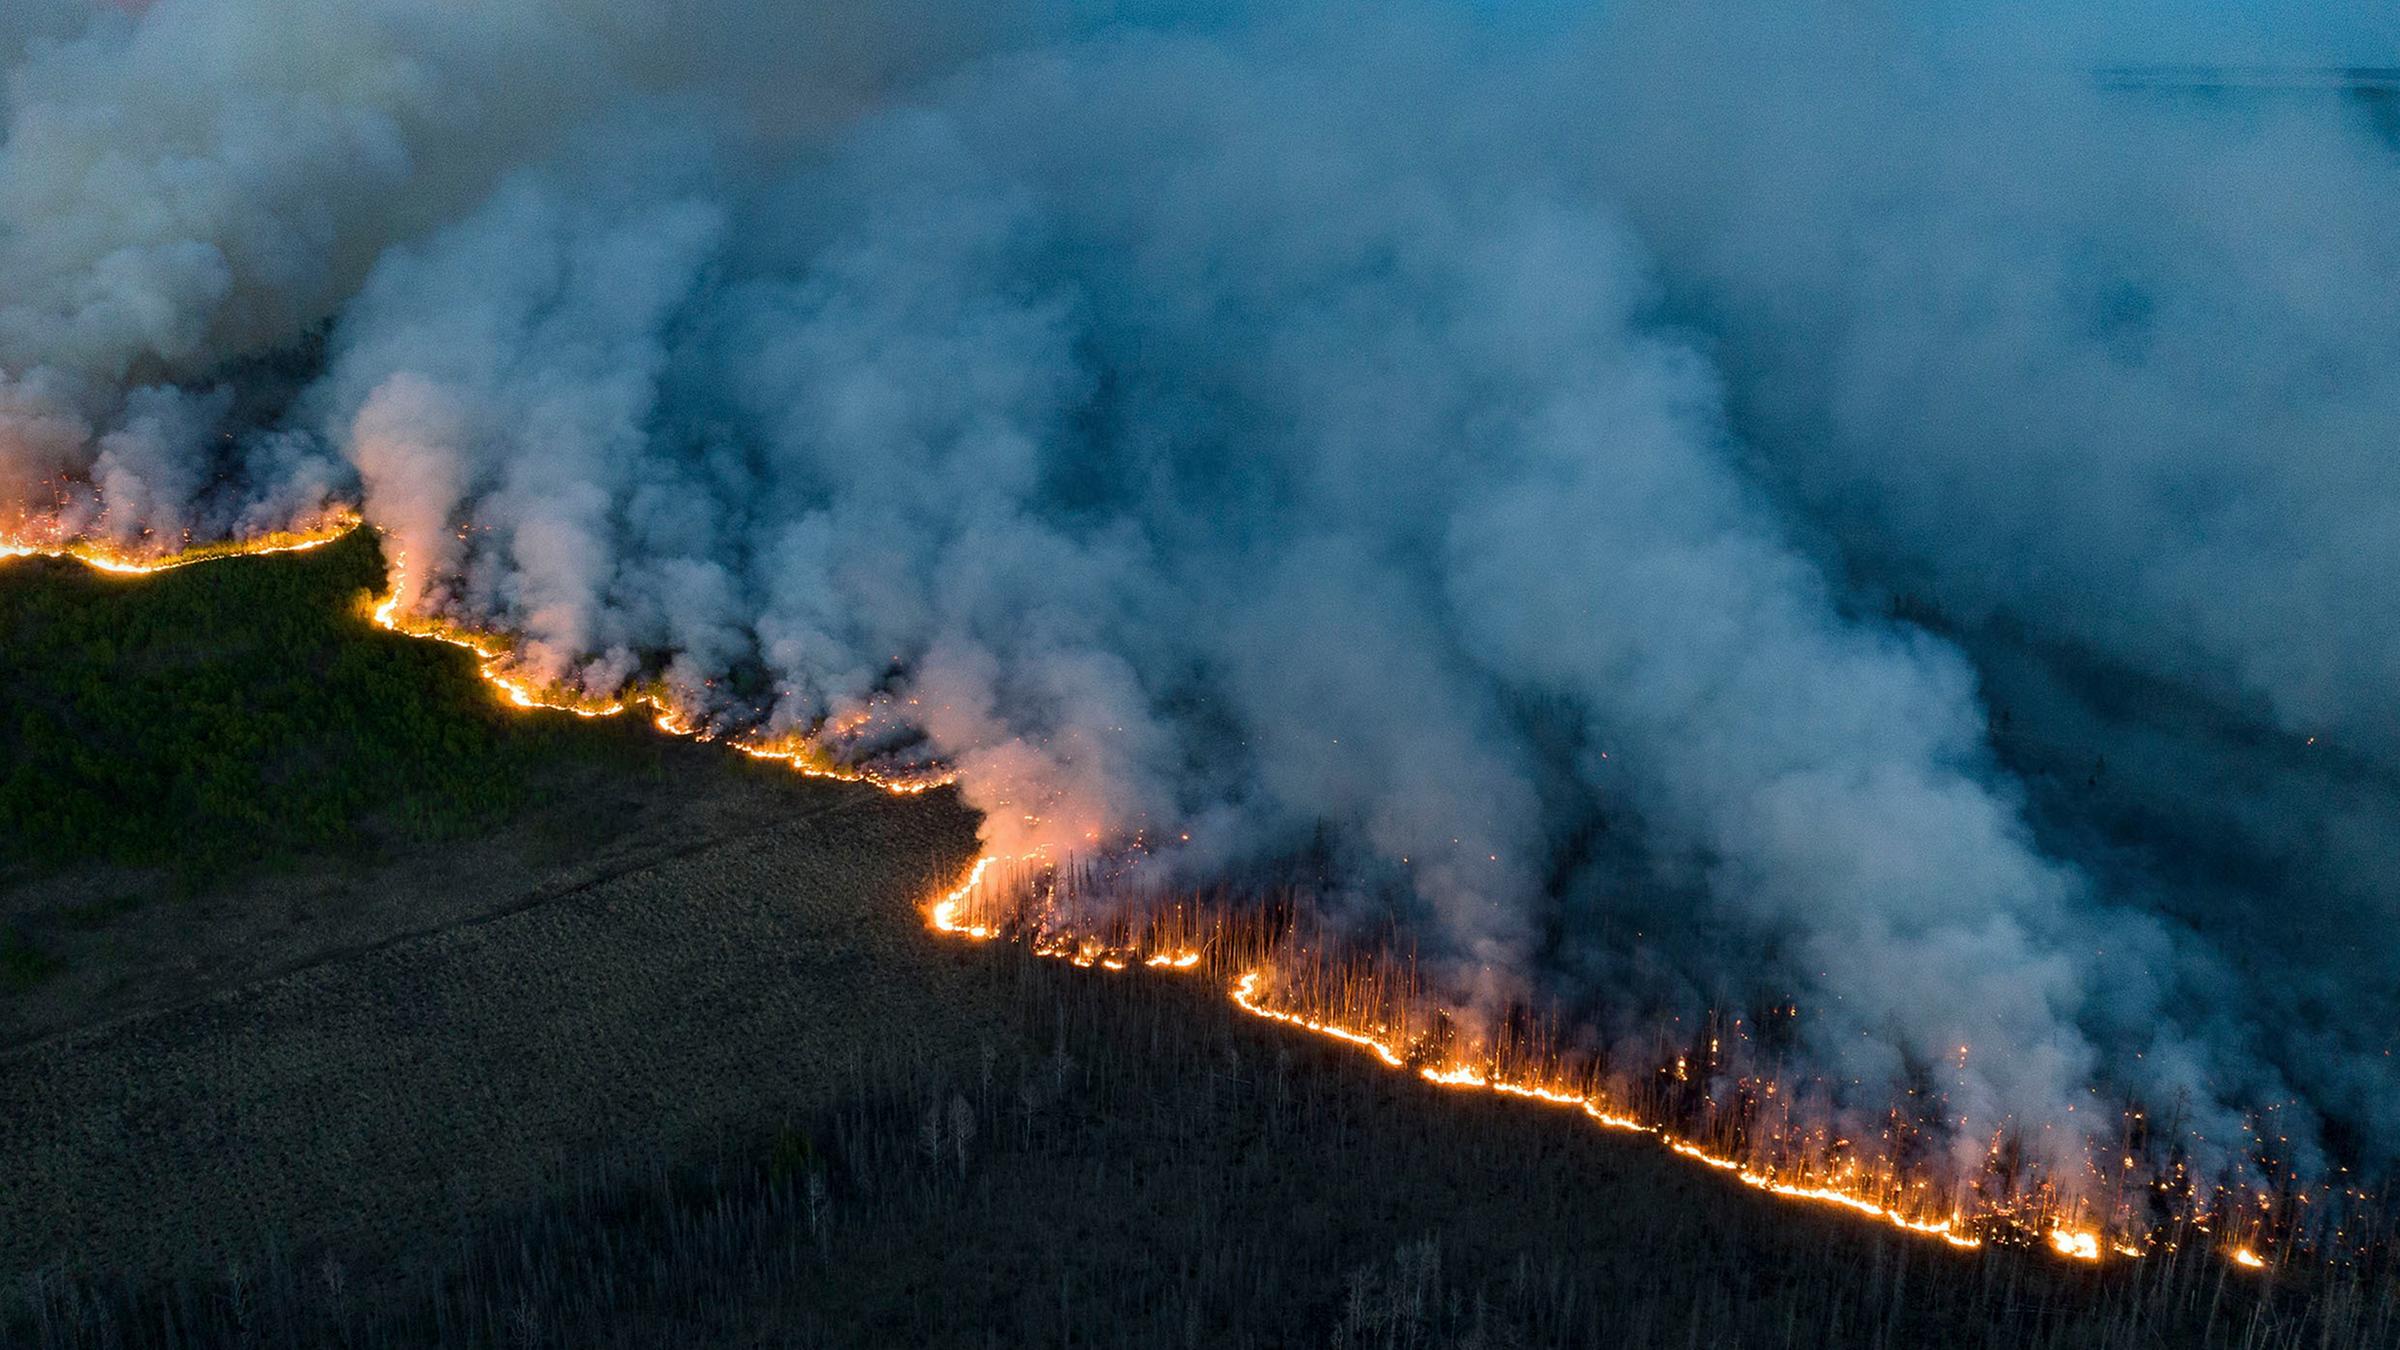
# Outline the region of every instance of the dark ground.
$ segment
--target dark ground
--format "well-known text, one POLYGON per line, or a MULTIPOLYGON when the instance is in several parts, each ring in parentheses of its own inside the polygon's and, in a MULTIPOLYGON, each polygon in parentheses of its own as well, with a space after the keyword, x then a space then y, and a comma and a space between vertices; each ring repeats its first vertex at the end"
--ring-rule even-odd
POLYGON ((970 854, 972 825, 954 803, 817 783, 631 729, 498 714, 459 654, 374 633, 347 604, 374 577, 372 550, 347 545, 315 555, 217 564, 130 587, 47 567, 0 568, 0 742, 15 784, 0 811, 0 1163, 0 1345, 1019 1345, 2315 1347, 2400 1345, 2391 1277, 2238 1272, 2211 1256, 2090 1271, 2012 1250, 1966 1254, 1776 1201, 1536 1106, 1445 1092, 1239 1015, 1203 977, 1083 972, 928 935, 914 907, 970 854))

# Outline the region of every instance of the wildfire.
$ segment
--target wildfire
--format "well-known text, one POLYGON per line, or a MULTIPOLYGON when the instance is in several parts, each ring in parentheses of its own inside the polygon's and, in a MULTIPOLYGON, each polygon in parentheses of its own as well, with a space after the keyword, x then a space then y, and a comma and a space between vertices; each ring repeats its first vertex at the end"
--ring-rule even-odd
POLYGON ((75 539, 47 542, 20 537, 0 537, 0 562, 31 557, 71 560, 108 575, 128 577, 153 575, 219 559, 310 551, 332 543, 354 531, 361 522, 357 513, 342 509, 315 523, 238 540, 200 544, 184 543, 179 547, 148 551, 123 548, 99 540, 75 539))
MULTIPOLYGON (((1971 1250, 1983 1246, 1982 1240, 1959 1231, 1959 1218, 1917 1219, 1853 1193, 1830 1187, 1794 1184, 1752 1169, 1647 1123, 1612 1110, 1592 1095, 1497 1077, 1466 1064, 1418 1068, 1423 1080, 1447 1088, 1485 1091, 1575 1109, 1602 1128, 1653 1136, 1675 1153, 1731 1175, 1745 1185, 1788 1199, 1838 1206, 1882 1221, 1909 1233, 1936 1238, 1956 1248, 1971 1250)), ((1244 1012, 1362 1048, 1391 1068, 1404 1068, 1409 1061, 1394 1044, 1374 1034, 1270 1007, 1260 998, 1262 971, 1243 973, 1232 986, 1231 998, 1244 1012)))
POLYGON ((996 929, 962 923, 959 915, 968 897, 978 888, 994 861, 988 854, 976 861, 963 881, 954 889, 934 902, 929 911, 931 924, 938 932, 978 939, 988 939, 1000 936, 996 929))
MULTIPOLYGON (((1239 970, 1228 989, 1230 1000, 1246 1014, 1346 1045, 1371 1056, 1389 1069, 1412 1071, 1429 1084, 1452 1090, 1488 1092, 1575 1111, 1602 1129, 1649 1136, 1674 1153, 1728 1175, 1746 1186, 1791 1201, 1841 1209, 1962 1251, 1981 1248, 1985 1240, 1965 1230, 1963 1215, 1915 1213, 1828 1178, 1787 1175, 1754 1167, 1641 1119, 1595 1093, 1570 1086, 1523 1079, 1468 1062, 1427 1062, 1407 1038, 1383 1027, 1276 1006, 1269 993, 1271 970, 1262 965, 1239 970)), ((1201 967, 1210 940, 1184 933, 1164 938, 1154 930, 1113 939, 1042 931, 1043 917, 973 915, 972 900, 988 881, 997 860, 987 855, 973 864, 963 880, 927 905, 928 924, 939 933, 977 940, 1023 937, 1035 953, 1085 967, 1121 970, 1134 966, 1190 972, 1201 967)), ((1015 859, 1016 864, 1039 866, 1040 858, 1015 859)))
MULTIPOLYGON (((1993 1242, 2047 1249, 2060 1259, 2082 1264, 2137 1258, 2179 1245, 2173 1235, 2115 1235, 2080 1221, 2084 1210, 2045 1190, 2006 1201, 1978 1193, 1969 1212, 1940 1202, 1928 1180, 1908 1180, 1890 1166, 1868 1167, 1840 1150, 1849 1140, 1810 1135, 1820 1147, 1778 1156, 1771 1145, 1752 1158, 1684 1133, 1533 1056, 1474 1051, 1456 1043, 1443 1012, 1394 1003, 1391 984, 1373 973, 1291 971, 1294 949, 1261 939, 1224 917, 1205 922, 1189 914, 1116 921, 1101 932, 1078 930, 1079 916, 1060 904, 1056 869, 1039 855, 1011 859, 986 856, 926 907, 929 926, 938 933, 972 940, 1020 940, 1035 954, 1087 968, 1209 970, 1229 976, 1228 998, 1242 1013, 1341 1044, 1442 1089, 1493 1093, 1575 1112, 1602 1129, 1649 1137, 1672 1153, 1781 1200, 1851 1213, 1911 1236, 1969 1252, 1993 1242), (1022 871, 1022 895, 995 901, 1013 885, 996 867, 1022 871)), ((2266 1263, 2247 1246, 2227 1252, 2232 1262, 2255 1270, 2266 1263)), ((1778 1100, 1776 1083, 1757 1084, 1761 1099, 1778 1100)), ((2190 1233, 2205 1236, 2206 1221, 2194 1221, 2190 1233)))
POLYGON ((2093 1232, 2062 1229, 2052 1230, 2049 1238, 2052 1248, 2061 1255, 2075 1260, 2095 1262, 2100 1259, 2099 1235, 2093 1232))
MULTIPOLYGON (((402 635, 458 647, 475 655, 477 675, 510 705, 522 710, 563 712, 586 719, 614 717, 636 709, 649 712, 653 727, 664 734, 701 740, 717 738, 687 710, 674 705, 662 691, 638 689, 620 696, 595 696, 552 681, 538 680, 523 674, 516 645, 504 636, 409 612, 402 599, 407 592, 405 555, 395 551, 389 563, 389 591, 367 605, 368 616, 377 626, 402 635)), ((866 783, 895 794, 920 794, 953 782, 953 775, 942 773, 895 774, 836 762, 809 737, 790 733, 769 737, 736 737, 724 743, 749 758, 777 763, 807 777, 866 783)))
MULTIPOLYGON (((404 561, 396 554, 390 566, 393 579, 390 592, 369 606, 369 616, 380 627, 402 635, 461 648, 476 656, 478 675, 518 709, 559 711, 586 718, 613 717, 634 705, 627 700, 595 698, 572 690, 535 683, 514 673, 514 645, 498 637, 438 620, 405 613, 402 607, 404 561)), ((669 709, 657 708, 660 728, 668 729, 669 709)))
MULTIPOLYGON (((1253 971, 1240 975, 1232 989, 1232 1000, 1247 1013, 1357 1046, 1371 1053, 1392 1068, 1404 1067, 1406 1060, 1384 1040, 1367 1033, 1271 1008, 1259 1001, 1257 995, 1262 973, 1253 971)), ((1429 1081, 1457 1086, 1467 1085, 1465 1080, 1449 1080, 1429 1070, 1426 1074, 1429 1081)))
MULTIPOLYGON (((728 743, 732 749, 751 758, 778 763, 803 776, 844 781, 866 782, 896 795, 916 795, 954 783, 955 775, 947 773, 927 773, 903 777, 834 762, 812 741, 798 736, 787 736, 766 742, 737 740, 728 743)), ((661 729, 668 729, 662 720, 661 729)))
MULTIPOLYGON (((1223 953, 1241 944, 1182 910, 1148 919, 1140 930, 1107 936, 1080 932, 1058 912, 976 915, 972 903, 1000 859, 979 857, 957 885, 929 901, 924 912, 933 931, 970 940, 1022 939, 1035 954, 1086 968, 1197 971, 1212 950, 1220 956, 1213 968, 1234 971, 1228 997, 1243 1013, 1348 1046, 1443 1089, 1492 1093, 1575 1111, 1603 1129, 1649 1136, 1673 1153, 1777 1198, 1847 1211, 1959 1250, 1985 1246, 1960 1212, 1941 1213, 1897 1198, 1894 1177, 1804 1164, 1797 1171, 1753 1164, 1646 1120, 1586 1087, 1522 1076, 1455 1056, 1429 1056, 1425 1044, 1358 1011, 1374 1001, 1317 990, 1302 993, 1326 1005, 1323 1016, 1277 1004, 1269 991, 1274 973, 1271 955, 1229 966, 1223 953)), ((616 696, 598 696, 526 675, 511 639, 407 610, 406 559, 393 554, 389 591, 366 604, 367 617, 386 631, 461 648, 474 655, 477 674, 512 708, 604 719, 642 708, 663 734, 705 740, 719 737, 660 690, 638 689, 616 696)), ((70 559, 112 576, 146 576, 225 558, 301 552, 332 544, 361 525, 358 514, 344 509, 314 524, 240 540, 149 552, 129 551, 89 540, 43 542, 0 536, 0 563, 23 556, 70 559)), ((736 735, 721 742, 748 757, 778 763, 806 776, 862 782, 894 794, 919 794, 954 781, 947 773, 894 774, 843 764, 814 735, 736 735)), ((2101 1233, 2058 1221, 2037 1210, 1984 1216, 2023 1241, 2040 1239, 2061 1258, 2090 1264, 2103 1260, 2101 1233)), ((860 730, 872 715, 860 712, 827 724, 820 732, 840 737, 860 730)), ((2255 1271, 2267 1264, 2249 1245, 2228 1250, 2232 1263, 2255 1271)), ((2142 1249, 2117 1240, 2108 1249, 2119 1256, 2140 1257, 2142 1249)), ((1051 865, 1041 855, 1027 855, 1013 864, 1038 869, 1051 865)))
MULTIPOLYGON (((509 706, 524 711, 560 712, 587 719, 610 718, 638 709, 649 712, 654 728, 665 734, 708 741, 717 737, 687 710, 674 706, 661 691, 637 690, 618 696, 598 696, 523 673, 516 645, 507 637, 409 611, 406 556, 395 549, 389 560, 388 592, 367 602, 366 616, 385 631, 460 648, 474 655, 477 675, 509 706)), ((309 551, 333 544, 363 524, 357 511, 342 507, 314 522, 240 539, 149 550, 125 548, 89 538, 56 539, 0 535, 0 564, 19 558, 52 558, 73 561, 109 576, 150 576, 206 562, 309 551)), ((737 735, 724 743, 748 757, 780 764, 807 777, 865 783, 896 794, 925 793, 955 781, 952 774, 936 772, 895 773, 838 762, 814 738, 796 732, 770 736, 737 735)), ((869 715, 860 712, 826 728, 837 733, 856 732, 869 715)))

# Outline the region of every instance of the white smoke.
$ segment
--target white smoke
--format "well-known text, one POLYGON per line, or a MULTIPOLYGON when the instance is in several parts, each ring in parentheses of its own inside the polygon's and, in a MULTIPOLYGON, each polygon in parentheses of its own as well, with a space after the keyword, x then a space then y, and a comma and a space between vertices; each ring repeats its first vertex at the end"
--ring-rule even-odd
POLYGON ((2324 729, 2388 771, 2400 754, 2376 699, 2400 668, 2400 628, 2351 621, 2392 557, 2396 222, 2385 152, 2314 103, 2233 121, 2095 89, 2086 72, 2028 61, 1955 65, 1956 36, 1866 11, 1637 4, 1608 19, 1501 22, 1434 4, 1356 14, 1071 19, 1033 10, 967 24, 929 3, 868 22, 815 6, 755 15, 397 0, 304 21, 297 5, 166 1, 59 46, 18 41, 0 195, 0 510, 114 535, 266 529, 352 492, 398 564, 409 609, 513 634, 529 674, 607 695, 646 682, 728 729, 838 729, 856 750, 950 763, 998 852, 1149 846, 1163 875, 1196 880, 1331 841, 1350 906, 1394 906, 1464 998, 1593 994, 1613 906, 1778 953, 1766 972, 1660 938, 1700 985, 1753 975, 1799 996, 1816 1071, 1872 1100, 1930 1073, 1971 1156, 2005 1126, 2061 1159, 2116 1131, 2099 1087, 2173 1101, 2219 1147, 2291 1077, 2352 1120, 2391 1086, 2350 1035, 2283 1041, 2243 924, 2087 856, 1993 754, 1980 684, 2003 658, 1975 635, 2004 620, 2287 730, 2324 729), (1965 646, 1872 612, 1891 593, 1931 594, 1965 646), (1564 847, 1596 815, 1635 843, 1596 857, 1564 847))
POLYGON ((375 0, 327 7, 304 0, 158 0, 130 15, 111 5, 48 0, 0 22, 9 116, 0 169, 0 368, 10 376, 9 403, 33 403, 46 423, 40 459, 8 464, 9 496, 61 520, 65 532, 131 542, 143 532, 170 540, 191 529, 235 534, 258 527, 239 489, 221 495, 221 479, 249 477, 210 431, 167 455, 185 462, 156 483, 162 457, 139 452, 103 473, 104 439, 128 418, 149 422, 124 433, 147 443, 162 432, 158 402, 198 390, 203 401, 172 418, 189 432, 214 410, 206 389, 233 361, 291 346, 335 314, 383 252, 476 202, 502 170, 549 152, 561 135, 636 91, 678 86, 699 70, 726 72, 722 96, 760 141, 786 142, 992 26, 912 3, 887 7, 876 17, 829 17, 825 6, 788 6, 711 29, 670 3, 454 4, 433 0, 375 0), (808 99, 769 98, 764 57, 806 38, 805 55, 771 74, 810 82, 808 99), (127 407, 132 390, 155 388, 144 411, 127 407), (81 422, 81 445, 63 446, 63 430, 81 422))

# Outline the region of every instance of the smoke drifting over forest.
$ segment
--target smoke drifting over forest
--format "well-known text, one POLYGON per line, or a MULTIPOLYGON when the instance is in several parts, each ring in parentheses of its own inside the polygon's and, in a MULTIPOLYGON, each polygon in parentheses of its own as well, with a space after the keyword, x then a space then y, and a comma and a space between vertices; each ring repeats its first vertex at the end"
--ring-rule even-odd
MULTIPOLYGON (((2113 1135, 2122 1095, 2168 1105, 2232 1157, 2245 1113, 2274 1103, 2304 1165, 2321 1137, 2381 1161, 2392 1143, 2400 632, 2385 584, 2400 565, 2400 188, 2385 106, 2336 93, 2160 94, 2097 77, 2149 35, 1935 23, 1903 6, 1629 3, 1580 19, 1500 6, 1236 6, 722 5, 164 0, 135 11, 48 0, 0 15, 0 530, 148 548, 278 529, 353 504, 384 537, 410 611, 514 635, 527 673, 601 694, 652 683, 720 729, 821 732, 847 752, 952 764, 998 852, 1146 849, 1159 880, 1193 883, 1328 848, 1337 914, 1400 921, 1463 1001, 1702 1004, 1789 995, 1814 1069, 1874 1105, 1913 1075, 1946 1092, 1964 1157, 2009 1125, 2064 1158, 2113 1135)), ((2270 14, 2249 16, 2241 60, 2327 52, 2321 14, 2284 49, 2270 14)))

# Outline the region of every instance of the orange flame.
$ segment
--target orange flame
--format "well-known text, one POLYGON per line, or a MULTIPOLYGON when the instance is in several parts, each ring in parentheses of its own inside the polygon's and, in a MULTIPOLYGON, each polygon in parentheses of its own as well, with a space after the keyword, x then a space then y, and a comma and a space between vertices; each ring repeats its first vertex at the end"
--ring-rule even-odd
POLYGON ((86 538, 41 543, 26 537, 0 537, 0 563, 19 558, 50 558, 74 561, 108 575, 126 577, 149 576, 219 559, 301 552, 323 547, 348 535, 362 523, 356 513, 343 508, 316 522, 238 540, 182 546, 148 553, 86 538))
MULTIPOLYGON (((477 674, 512 706, 527 711, 558 711, 584 718, 611 718, 637 708, 649 711, 654 728, 665 734, 699 740, 716 739, 689 711, 675 706, 662 692, 639 689, 621 696, 598 697, 557 683, 531 680, 520 672, 516 645, 505 637, 439 619, 405 612, 402 601, 406 589, 406 556, 395 550, 390 562, 387 594, 369 604, 367 613, 374 623, 391 632, 461 648, 475 655, 477 674)), ((894 794, 922 794, 955 781, 949 773, 890 774, 873 768, 840 764, 804 735, 788 733, 774 737, 736 738, 724 743, 749 758, 777 763, 807 777, 868 784, 894 794)))
MULTIPOLYGON (((1588 1091, 1508 1078, 1471 1064, 1418 1065, 1415 1071, 1427 1083, 1455 1090, 1483 1091, 1574 1110, 1601 1128, 1650 1136, 1674 1153, 1730 1175, 1745 1186, 1791 1201, 1834 1207, 1877 1220, 1897 1230, 1966 1251, 1983 1247, 1983 1239, 1965 1231, 1963 1216, 1915 1214, 1838 1185, 1757 1170, 1624 1112, 1588 1091)), ((1273 1006, 1266 994, 1268 971, 1255 967, 1238 973, 1228 991, 1231 1001, 1246 1014, 1350 1046, 1394 1070, 1408 1070, 1413 1060, 1405 1047, 1386 1031, 1273 1006)), ((1199 968, 1204 954, 1196 947, 1144 952, 1135 945, 1111 945, 1090 937, 1037 933, 1028 943, 1035 954, 1065 960, 1079 966, 1121 970, 1135 963, 1148 968, 1188 971, 1199 968)), ((961 882, 926 907, 931 928, 942 934, 989 941, 1010 935, 1006 925, 969 915, 969 900, 984 883, 996 860, 988 855, 976 861, 961 882)))
MULTIPOLYGON (((1575 1109, 1603 1128, 1651 1135, 1677 1154, 1734 1176, 1744 1185, 1788 1199, 1840 1206, 1913 1234, 1936 1238, 1956 1248, 1971 1250, 1983 1246, 1982 1240, 1959 1231, 1960 1218, 1916 1219, 1859 1195, 1826 1186, 1795 1184, 1745 1166, 1632 1117, 1618 1113, 1590 1094, 1501 1079, 1468 1065, 1454 1065, 1447 1068, 1422 1067, 1418 1072, 1424 1080, 1444 1087, 1487 1091, 1575 1109)), ((1403 1068, 1408 1061, 1392 1043, 1372 1034, 1268 1007, 1259 997, 1262 972, 1252 971, 1239 976, 1230 994, 1235 1004, 1247 1013, 1363 1048, 1391 1068, 1403 1068)))
MULTIPOLYGON (((464 649, 475 657, 477 675, 509 705, 520 710, 562 712, 587 719, 613 717, 637 708, 648 710, 658 731, 682 738, 715 739, 689 711, 673 706, 662 693, 644 690, 609 698, 526 677, 519 669, 515 644, 500 635, 405 611, 402 598, 407 591, 405 555, 395 549, 388 563, 388 593, 367 603, 367 618, 386 631, 464 649)), ((109 576, 145 577, 211 561, 310 551, 344 538, 364 523, 357 511, 343 507, 312 523, 245 538, 150 552, 137 551, 86 538, 48 541, 25 536, 0 536, 0 564, 16 558, 40 557, 75 561, 109 576)), ((748 757, 781 764, 807 777, 865 783, 899 795, 927 792, 955 781, 953 774, 928 772, 901 774, 839 763, 807 735, 787 733, 773 737, 737 738, 726 743, 748 757)), ((856 730, 853 723, 835 729, 856 730)))
POLYGON ((2097 1262, 2100 1258, 2099 1235, 2093 1232, 2061 1228, 2052 1230, 2048 1238, 2054 1250, 2067 1258, 2088 1262, 2097 1262))
MULTIPOLYGON (((1965 1251, 1996 1243, 2047 1249, 2061 1259, 2087 1264, 2177 1250, 2190 1233, 2207 1233, 2206 1208, 2195 1209, 2174 1233, 2092 1223, 2085 1205, 2047 1182, 2020 1196, 1971 1182, 1972 1199, 1943 1204, 1929 1178, 1912 1178, 1889 1163, 1863 1162, 1832 1134, 1798 1137, 1798 1152, 1777 1156, 1795 1140, 1781 1136, 1750 1158, 1682 1133, 1574 1077, 1536 1047, 1527 1055, 1504 1045, 1484 1052, 1458 1042, 1447 1009, 1369 966, 1310 971, 1308 948, 1270 939, 1230 914, 1199 922, 1179 907, 1172 919, 1111 920, 1113 938, 1078 931, 1075 916, 1061 913, 1055 885, 1062 871, 1041 854, 1011 859, 986 856, 926 909, 932 929, 969 940, 1021 940, 1033 954, 1088 968, 1196 970, 1204 964, 1231 977, 1227 996, 1245 1014, 1343 1044, 1438 1087, 1521 1098, 1577 1112, 1601 1128, 1651 1136, 1669 1151, 1779 1199, 1849 1212, 1904 1233, 1965 1251), (995 889, 992 871, 1000 863, 1036 869, 1036 879, 1022 895, 1005 879, 995 889), (1294 958, 1304 963, 1295 980, 1285 969, 1294 958)), ((2236 1263, 2256 1269, 2265 1263, 2247 1247, 2228 1254, 2236 1263)), ((1753 1085, 1763 1098, 1777 1099, 1779 1084, 1765 1079, 1753 1085)), ((2218 1202, 2241 1195, 2219 1190, 2218 1202)))

